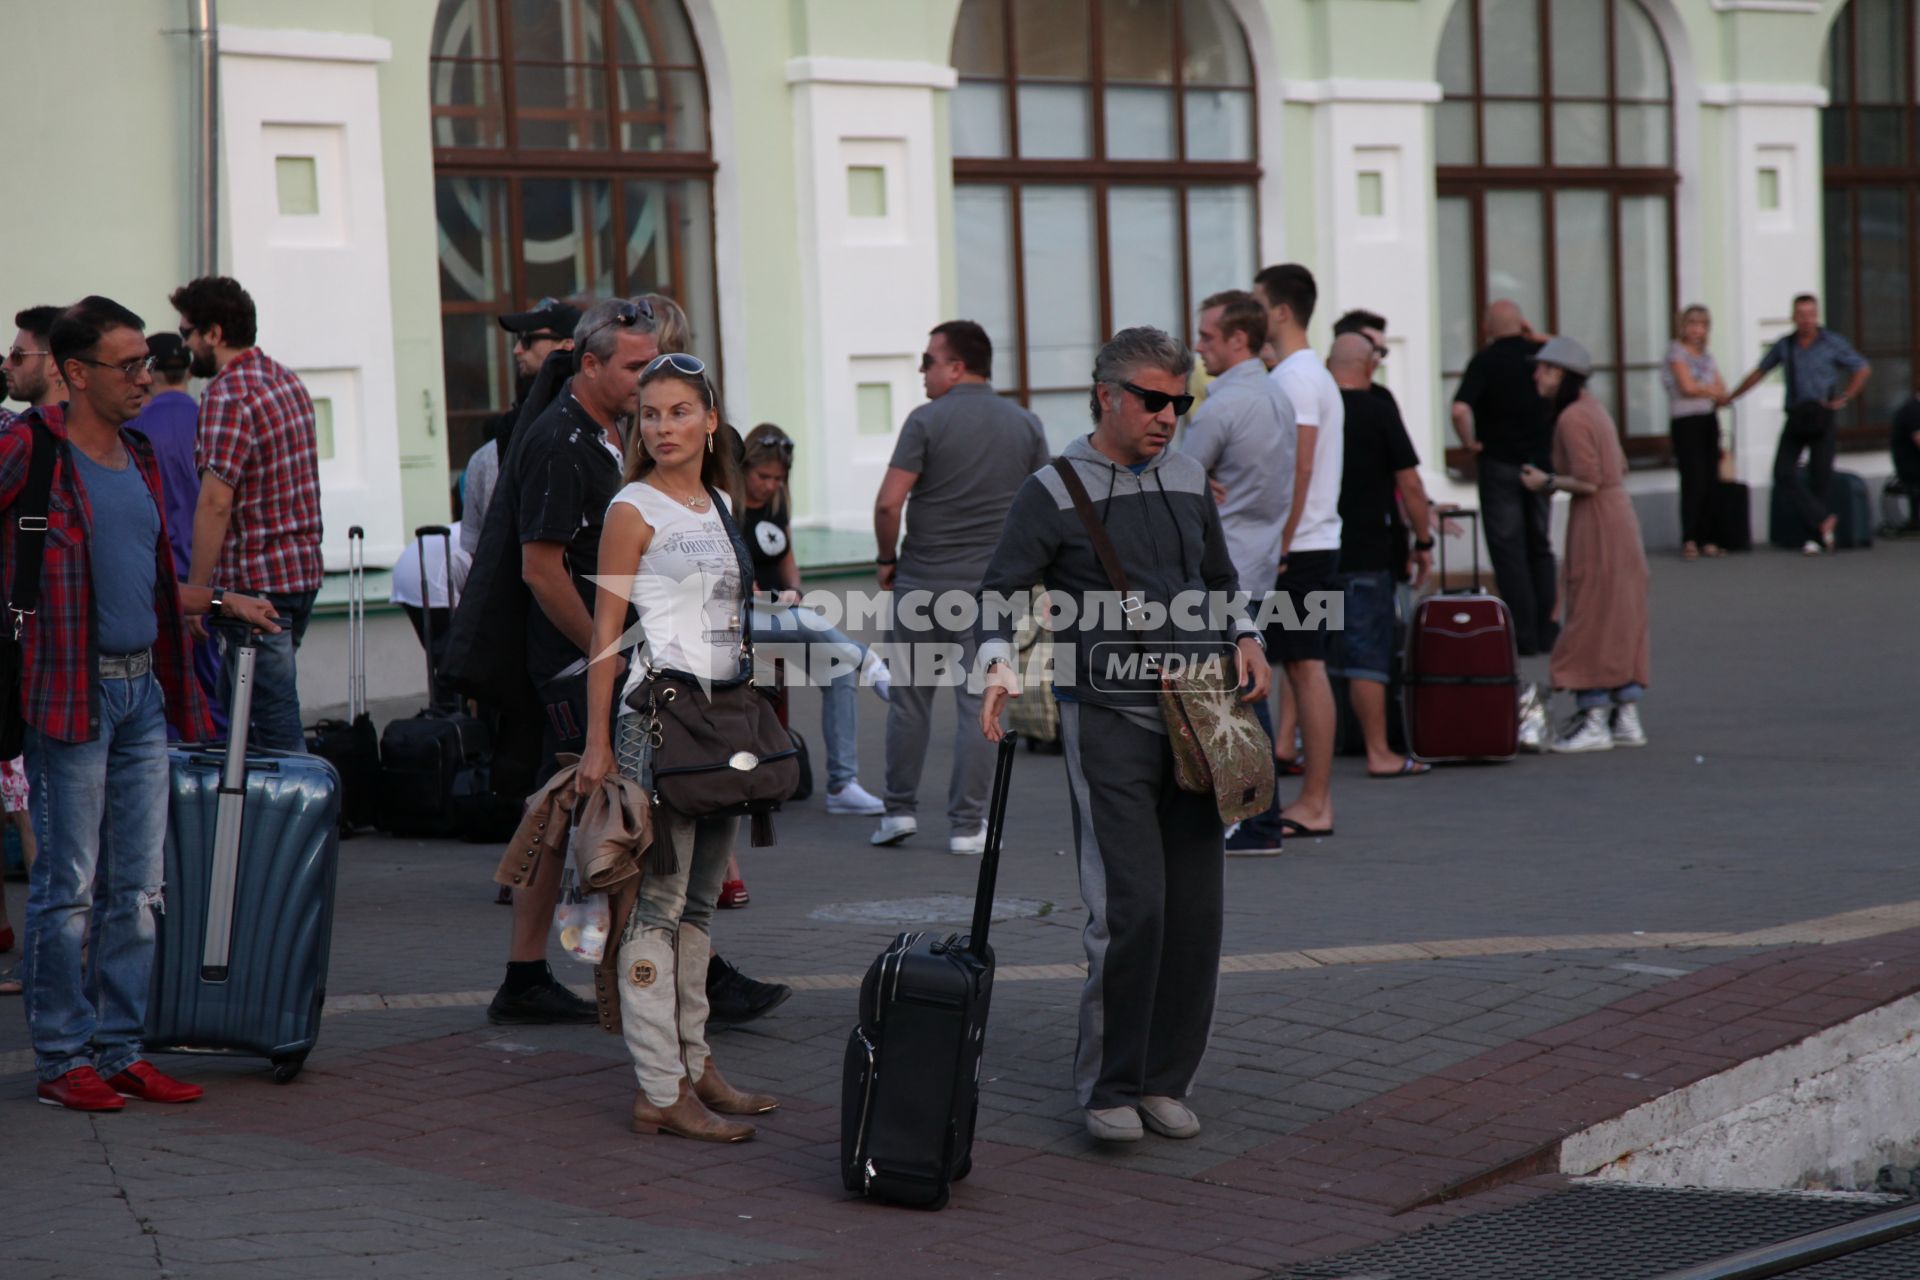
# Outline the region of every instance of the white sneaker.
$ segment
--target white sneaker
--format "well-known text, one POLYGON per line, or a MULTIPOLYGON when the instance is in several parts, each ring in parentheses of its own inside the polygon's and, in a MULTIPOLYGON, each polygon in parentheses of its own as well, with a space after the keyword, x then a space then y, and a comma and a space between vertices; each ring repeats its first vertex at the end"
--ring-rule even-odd
POLYGON ((862 662, 858 677, 861 683, 868 684, 883 701, 890 701, 890 687, 891 679, 889 669, 876 651, 869 649, 862 662))
POLYGON ((1087 1109, 1085 1113, 1085 1123, 1088 1134, 1098 1141, 1111 1142, 1133 1142, 1141 1140, 1144 1132, 1140 1115, 1134 1108, 1122 1106, 1102 1109, 1087 1109))
POLYGON ((949 852, 956 855, 977 856, 984 852, 986 840, 986 826, 983 822, 977 832, 970 836, 955 835, 949 839, 949 852))
POLYGON ((1803 543, 1802 554, 1808 556, 1818 556, 1824 553, 1822 545, 1819 541, 1809 539, 1803 543))
POLYGON ((1578 753, 1611 749, 1614 744, 1613 733, 1609 723, 1608 707, 1602 706, 1578 712, 1552 744, 1551 750, 1557 753, 1578 753))
POLYGON ((1177 1139, 1186 1139, 1199 1135, 1201 1124, 1197 1116, 1181 1100, 1164 1096, 1144 1096, 1140 1099, 1139 1115, 1146 1127, 1165 1137, 1177 1139))
POLYGON ((826 798, 826 809, 829 814, 872 816, 884 814, 885 810, 884 802, 867 791, 855 780, 848 783, 838 791, 829 791, 826 798))
POLYGON ((1613 745, 1620 747, 1639 747, 1647 744, 1647 737, 1641 721, 1636 703, 1623 703, 1615 706, 1612 715, 1611 731, 1613 745))
POLYGON ((917 833, 917 819, 911 815, 885 816, 870 838, 870 843, 877 846, 893 846, 917 833))

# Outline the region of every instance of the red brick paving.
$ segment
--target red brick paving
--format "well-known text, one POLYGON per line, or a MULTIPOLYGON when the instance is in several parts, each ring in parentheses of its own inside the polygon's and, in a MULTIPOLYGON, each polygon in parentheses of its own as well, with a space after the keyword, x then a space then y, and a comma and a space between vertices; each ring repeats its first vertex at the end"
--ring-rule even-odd
POLYGON ((1920 989, 1920 929, 1845 945, 1769 952, 1716 965, 1444 1069, 1186 1179, 1126 1167, 1124 1156, 1091 1160, 984 1141, 976 1145, 974 1171, 942 1214, 882 1207, 848 1197, 838 1185, 836 1108, 798 1100, 764 1122, 756 1142, 729 1148, 633 1137, 625 1122, 634 1084, 626 1066, 566 1051, 476 1060, 488 1030, 417 1042, 313 1066, 298 1089, 257 1085, 206 1119, 222 1130, 266 1134, 641 1221, 748 1236, 814 1252, 816 1260, 734 1269, 773 1275, 898 1275, 908 1253, 918 1274, 978 1275, 983 1268, 1053 1280, 1177 1269, 1180 1275, 1239 1277, 1369 1244, 1464 1213, 1501 1207, 1562 1185, 1554 1171, 1561 1138, 1678 1088, 1920 989))

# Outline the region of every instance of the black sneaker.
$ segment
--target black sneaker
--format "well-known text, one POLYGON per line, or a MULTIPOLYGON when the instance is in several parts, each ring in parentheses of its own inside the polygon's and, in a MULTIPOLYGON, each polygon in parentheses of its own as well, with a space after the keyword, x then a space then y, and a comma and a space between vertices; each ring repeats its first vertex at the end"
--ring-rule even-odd
POLYGON ((488 1022, 498 1025, 585 1024, 598 1022, 598 1010, 595 1003, 581 998, 554 980, 526 989, 517 994, 510 994, 504 986, 496 994, 488 1008, 488 1022))
POLYGON ((792 995, 792 989, 784 984, 765 983, 749 978, 719 956, 715 955, 710 958, 706 984, 710 1007, 708 1025, 717 1029, 740 1025, 758 1018, 786 1001, 792 995))

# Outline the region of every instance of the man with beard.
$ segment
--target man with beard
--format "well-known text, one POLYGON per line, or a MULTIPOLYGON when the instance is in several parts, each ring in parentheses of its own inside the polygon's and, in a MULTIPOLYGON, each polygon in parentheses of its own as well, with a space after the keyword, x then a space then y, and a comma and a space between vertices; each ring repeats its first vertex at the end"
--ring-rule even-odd
MULTIPOLYGON (((180 335, 192 357, 191 373, 211 380, 203 393, 200 423, 201 488, 195 511, 190 584, 228 584, 267 598, 286 624, 282 631, 259 640, 252 699, 251 742, 266 750, 306 751, 294 660, 323 577, 322 534, 315 409, 300 378, 256 347, 256 309, 250 294, 233 278, 201 277, 175 290, 169 300, 180 316, 180 335)), ((223 682, 225 706, 232 707, 232 675, 223 682)))
POLYGON ((527 312, 504 314, 497 319, 502 329, 514 336, 512 354, 516 375, 516 401, 493 421, 488 438, 473 452, 466 465, 462 497, 461 546, 470 559, 478 550, 480 535, 499 473, 500 462, 530 387, 548 357, 556 351, 572 352, 574 332, 580 320, 581 308, 573 302, 546 296, 527 312))
MULTIPOLYGON (((25 308, 14 316, 18 331, 5 358, 7 394, 33 408, 57 404, 66 399, 66 388, 48 348, 51 329, 62 308, 49 305, 25 308)), ((0 407, 0 430, 10 425, 19 415, 0 407)))

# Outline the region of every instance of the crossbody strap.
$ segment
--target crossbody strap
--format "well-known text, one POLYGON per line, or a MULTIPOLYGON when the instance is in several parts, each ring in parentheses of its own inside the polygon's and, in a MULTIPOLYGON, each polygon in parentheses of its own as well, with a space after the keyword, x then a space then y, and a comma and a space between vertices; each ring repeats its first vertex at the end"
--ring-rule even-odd
POLYGON ((1143 602, 1132 593, 1112 539, 1094 509, 1091 498, 1071 462, 1063 457, 1056 457, 1052 461, 1087 533, 1093 550, 1113 588, 1121 597, 1123 611, 1130 623, 1143 602))
POLYGON ((36 612, 39 599, 52 482, 58 445, 49 428, 37 417, 31 421, 32 441, 27 479, 16 506, 15 572, 8 607, 12 617, 12 636, 18 640, 26 618, 36 612))

